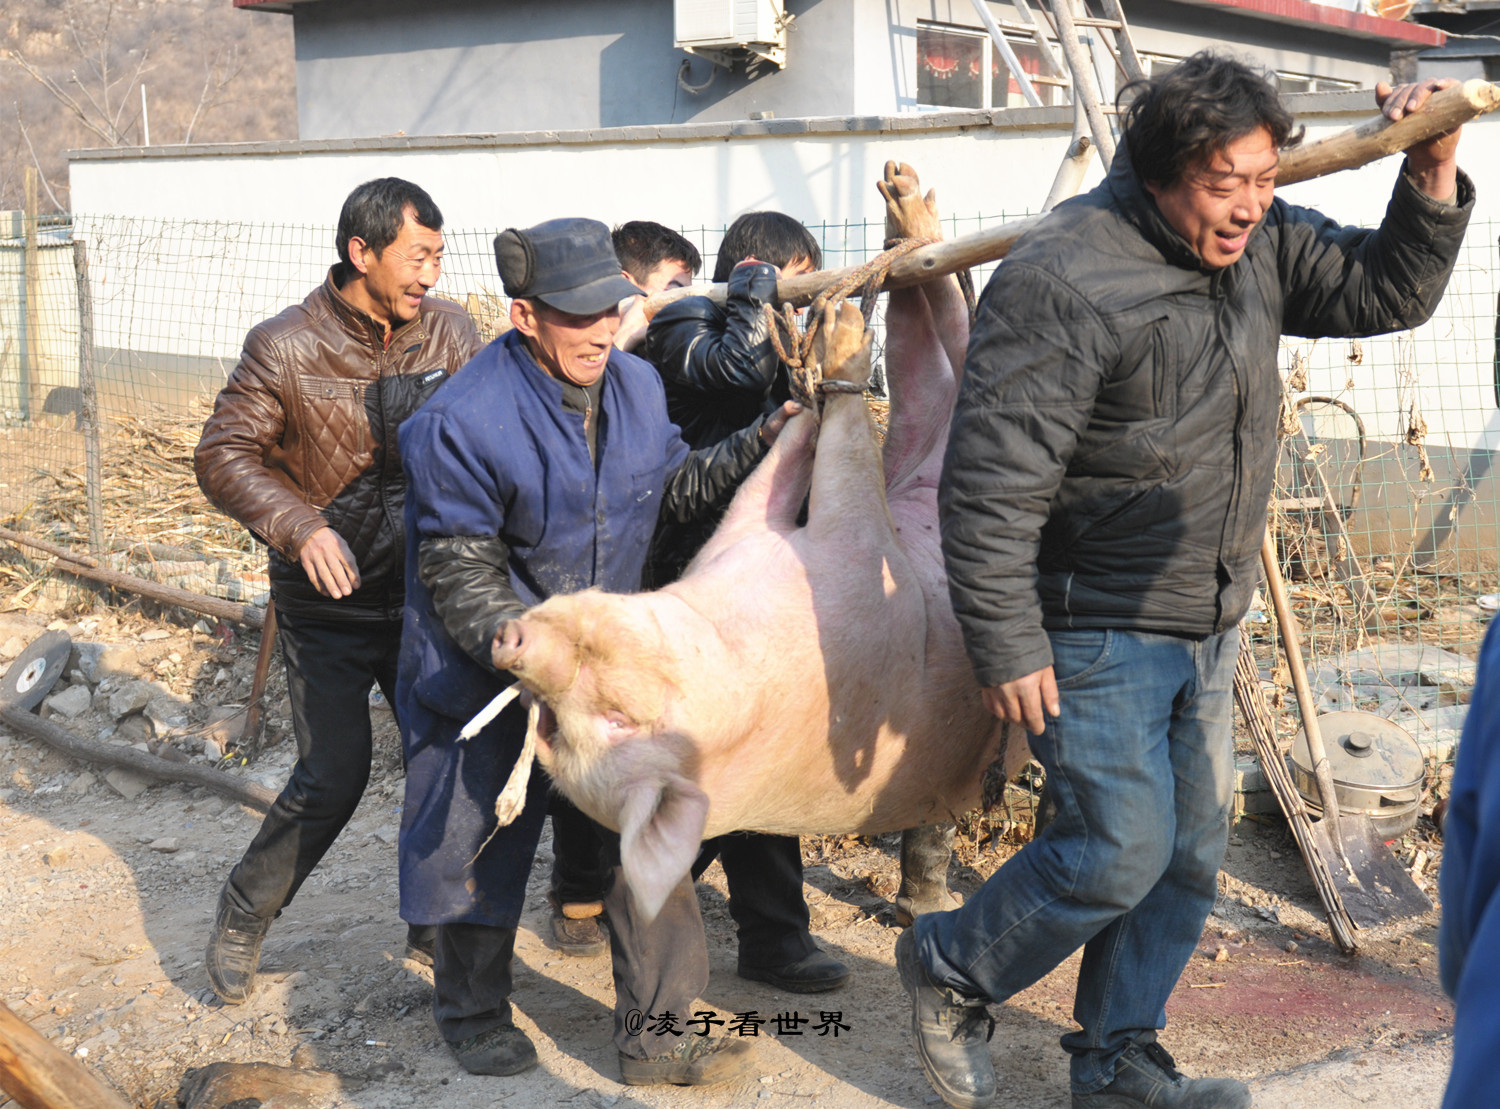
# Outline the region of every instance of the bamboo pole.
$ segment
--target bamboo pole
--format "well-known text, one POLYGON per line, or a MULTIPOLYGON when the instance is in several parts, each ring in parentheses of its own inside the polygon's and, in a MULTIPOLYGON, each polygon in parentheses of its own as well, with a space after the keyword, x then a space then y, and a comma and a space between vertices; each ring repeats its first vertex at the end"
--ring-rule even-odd
POLYGON ((0 1001, 0 1087, 23 1109, 129 1109, 128 1103, 80 1062, 50 1042, 0 1001))
MULTIPOLYGON (((1283 152, 1276 182, 1279 188, 1345 169, 1353 169, 1447 131, 1500 106, 1500 86, 1476 79, 1433 94, 1421 111, 1394 122, 1379 113, 1363 123, 1313 143, 1283 152)), ((887 289, 906 287, 1005 257, 1021 237, 1041 222, 1041 216, 1010 221, 985 230, 922 247, 894 261, 883 287, 887 289)), ((856 266, 784 278, 777 283, 777 298, 779 302, 806 305, 828 288, 855 272, 856 266)), ((705 296, 721 304, 726 298, 726 284, 702 284, 655 294, 647 302, 648 316, 683 296, 705 296)))

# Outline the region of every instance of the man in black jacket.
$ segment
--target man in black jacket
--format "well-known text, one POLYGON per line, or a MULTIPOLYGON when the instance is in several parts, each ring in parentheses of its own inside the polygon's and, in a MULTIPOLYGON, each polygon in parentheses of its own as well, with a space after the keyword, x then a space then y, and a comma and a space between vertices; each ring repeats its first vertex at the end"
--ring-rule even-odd
MULTIPOLYGON (((1473 186, 1456 168, 1457 132, 1411 146, 1382 225, 1374 231, 1342 226, 1273 197, 1280 150, 1294 139, 1293 122, 1266 77, 1233 60, 1201 53, 1131 91, 1121 146, 1103 185, 1059 207, 1014 250, 987 287, 972 334, 940 491, 941 535, 954 606, 987 705, 996 716, 1027 726, 1059 810, 1055 819, 957 912, 926 915, 896 944, 898 970, 911 997, 918 1054, 929 1081, 952 1106, 985 1106, 996 1090, 984 1006, 1030 986, 1083 946, 1074 1013, 1081 1028, 1066 1035, 1074 1109, 1244 1109, 1250 1092, 1233 1079, 1186 1079, 1156 1041, 1167 1001, 1212 909, 1232 797, 1231 691, 1242 618, 1254 588, 1277 444, 1279 335, 1359 336, 1416 326, 1429 318, 1446 286, 1473 203, 1473 186)), ((1375 90, 1389 118, 1417 109, 1443 81, 1375 90)))

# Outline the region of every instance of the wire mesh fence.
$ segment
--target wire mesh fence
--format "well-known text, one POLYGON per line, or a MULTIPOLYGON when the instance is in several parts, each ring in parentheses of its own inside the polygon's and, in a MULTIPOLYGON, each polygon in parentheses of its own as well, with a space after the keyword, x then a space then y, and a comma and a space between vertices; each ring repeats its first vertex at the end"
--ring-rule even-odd
MULTIPOLYGON (((0 526, 94 557, 111 568, 232 601, 264 601, 264 552, 247 532, 208 506, 195 484, 190 457, 202 424, 250 326, 301 299, 322 280, 332 259, 332 227, 141 219, 90 215, 0 226, 0 526)), ((1494 225, 1473 225, 1450 289, 1433 321, 1414 331, 1359 341, 1285 339, 1281 355, 1286 403, 1272 526, 1295 606, 1304 623, 1310 669, 1325 707, 1369 709, 1399 720, 1447 755, 1461 720, 1477 642, 1500 597, 1500 487, 1489 473, 1500 436, 1495 319, 1500 280, 1494 225)), ((504 330, 508 308, 494 270, 490 230, 449 229, 440 294, 463 304, 487 337, 504 330)), ((864 262, 883 247, 881 223, 810 224, 830 269, 864 262)), ((1248 618, 1264 673, 1284 688, 1268 635, 1267 604, 1248 618)), ((949 236, 968 234, 1021 213, 947 219, 949 236)), ((710 273, 723 228, 682 229, 701 248, 710 273)), ((876 313, 876 362, 879 367, 884 315, 876 313)))

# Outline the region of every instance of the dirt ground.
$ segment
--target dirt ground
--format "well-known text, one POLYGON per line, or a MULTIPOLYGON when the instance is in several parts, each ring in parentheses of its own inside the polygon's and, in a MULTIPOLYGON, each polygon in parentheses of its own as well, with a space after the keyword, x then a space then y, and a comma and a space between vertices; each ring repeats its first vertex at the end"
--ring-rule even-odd
MULTIPOLYGON (((549 838, 536 859, 517 951, 516 1020, 538 1046, 541 1066, 513 1078, 468 1077, 442 1046, 430 1017, 430 971, 403 959, 405 927, 397 917, 396 833, 403 799, 399 748, 390 714, 376 708, 378 747, 371 784, 356 818, 268 936, 258 990, 246 1005, 225 1008, 207 990, 201 958, 221 881, 259 825, 259 814, 203 788, 133 782, 60 756, 33 739, 0 730, 0 998, 41 1033, 92 1068, 138 1106, 172 1106, 185 1071, 224 1059, 324 1068, 347 1076, 343 1091, 319 1103, 373 1109, 435 1103, 460 1109, 544 1105, 592 1107, 765 1106, 925 1106, 939 1103, 916 1064, 892 956, 898 837, 805 839, 806 890, 816 937, 853 970, 843 990, 810 998, 738 979, 734 936, 717 865, 699 883, 712 967, 701 1007, 726 1020, 754 1011, 759 1017, 760 1079, 701 1090, 623 1087, 610 1040, 610 960, 567 958, 546 945, 549 838)), ((1283 824, 1242 821, 1235 826, 1215 912, 1169 1007, 1163 1042, 1185 1072, 1234 1075, 1251 1083, 1259 1107, 1415 1109, 1439 1104, 1450 1053, 1452 1012, 1437 983, 1436 912, 1363 934, 1359 956, 1338 955, 1299 856, 1283 824)), ((157 753, 197 759, 279 789, 293 755, 281 691, 273 680, 266 743, 247 763, 217 756, 210 718, 246 701, 257 636, 143 616, 137 606, 96 607, 54 622, 80 640, 123 645, 141 673, 175 693, 187 722, 155 727, 157 753)), ((992 1048, 1005 1107, 1068 1106, 1066 1059, 1056 1040, 1068 1029, 1076 957, 995 1012, 992 1048)), ((970 893, 1014 848, 962 842, 950 879, 955 889, 970 893)), ((92 708, 61 724, 106 742, 130 743, 141 727, 113 720, 95 688, 92 708)), ((1426 818, 1399 848, 1434 893, 1438 845, 1426 818)), ((36 637, 54 615, 0 612, 0 640, 9 650, 36 637)))

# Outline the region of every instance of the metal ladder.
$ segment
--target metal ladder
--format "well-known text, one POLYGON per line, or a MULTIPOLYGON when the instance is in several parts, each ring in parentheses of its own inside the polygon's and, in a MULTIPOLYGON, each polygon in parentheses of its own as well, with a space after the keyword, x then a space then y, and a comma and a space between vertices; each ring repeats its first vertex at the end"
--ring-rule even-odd
POLYGON ((1042 18, 1033 12, 1027 0, 1011 0, 1023 22, 998 22, 983 0, 971 0, 1016 85, 1031 106, 1043 105, 1035 85, 1052 85, 1066 89, 1075 110, 1074 136, 1042 210, 1077 191, 1093 148, 1097 148, 1106 167, 1112 162, 1117 142, 1100 93, 1100 76, 1118 69, 1128 81, 1145 79, 1146 73, 1133 43, 1119 0, 1100 0, 1103 16, 1090 13, 1087 0, 1038 0, 1042 18), (1006 36, 1006 32, 1033 40, 1049 73, 1027 75, 1006 36), (1081 29, 1097 31, 1085 44, 1081 29))

